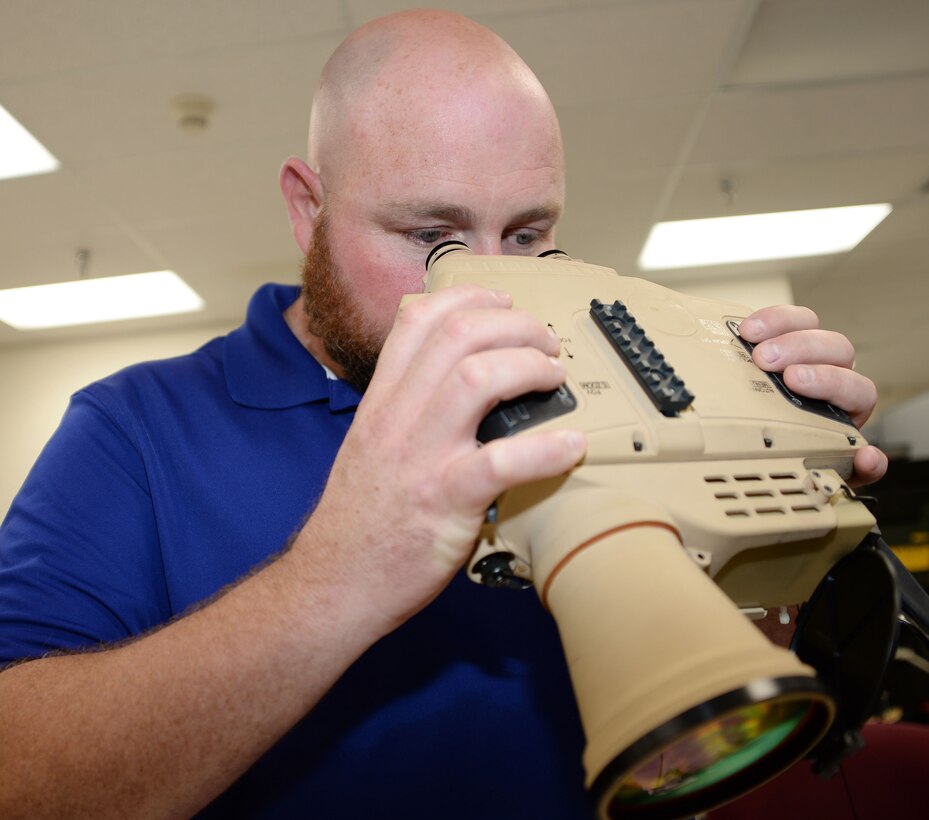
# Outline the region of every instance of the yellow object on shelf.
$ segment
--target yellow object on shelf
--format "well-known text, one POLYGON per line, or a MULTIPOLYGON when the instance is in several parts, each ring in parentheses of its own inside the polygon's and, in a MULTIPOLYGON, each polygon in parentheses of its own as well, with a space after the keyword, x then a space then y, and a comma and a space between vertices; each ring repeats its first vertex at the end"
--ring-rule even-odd
POLYGON ((929 571, 929 543, 912 544, 892 547, 893 551, 909 571, 913 573, 925 572, 929 571))

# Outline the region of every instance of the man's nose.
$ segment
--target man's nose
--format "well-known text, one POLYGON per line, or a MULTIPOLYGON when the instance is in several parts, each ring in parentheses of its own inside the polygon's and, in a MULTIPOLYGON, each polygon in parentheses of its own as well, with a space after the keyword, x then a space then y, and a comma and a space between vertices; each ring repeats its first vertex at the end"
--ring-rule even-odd
POLYGON ((475 236, 470 244, 473 253, 479 255, 503 255, 502 241, 500 237, 488 236, 475 236))

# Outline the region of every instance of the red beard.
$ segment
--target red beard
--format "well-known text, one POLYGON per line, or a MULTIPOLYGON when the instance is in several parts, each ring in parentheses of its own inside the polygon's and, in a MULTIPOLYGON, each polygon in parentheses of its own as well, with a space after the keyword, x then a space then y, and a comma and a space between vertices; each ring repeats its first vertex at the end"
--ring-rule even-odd
POLYGON ((383 341, 370 325, 346 283, 344 277, 333 261, 328 234, 328 220, 325 212, 320 212, 314 229, 313 242, 306 255, 302 272, 304 308, 308 319, 309 330, 323 341, 326 352, 342 369, 344 378, 364 393, 372 377, 383 341))

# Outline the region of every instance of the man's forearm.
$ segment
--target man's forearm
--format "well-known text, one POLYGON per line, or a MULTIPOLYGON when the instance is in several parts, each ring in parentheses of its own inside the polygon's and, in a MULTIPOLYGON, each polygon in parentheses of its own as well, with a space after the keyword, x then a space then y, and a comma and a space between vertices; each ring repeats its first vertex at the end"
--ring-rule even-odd
POLYGON ((96 652, 45 658, 10 668, 0 675, 0 817, 90 816, 101 817, 189 816, 222 792, 314 705, 343 672, 379 635, 336 572, 310 563, 307 556, 293 550, 206 607, 129 644, 96 652))
POLYGON ((435 293, 405 308, 384 346, 375 374, 330 471, 324 493, 290 551, 206 607, 128 645, 99 652, 35 660, 0 674, 0 816, 188 816, 217 796, 308 711, 366 648, 430 603, 466 561, 492 501, 512 486, 560 475, 584 456, 584 437, 562 429, 479 444, 474 433, 480 420, 499 399, 557 387, 565 378, 564 367, 556 360, 560 342, 531 315, 510 310, 510 296, 474 286, 435 293))

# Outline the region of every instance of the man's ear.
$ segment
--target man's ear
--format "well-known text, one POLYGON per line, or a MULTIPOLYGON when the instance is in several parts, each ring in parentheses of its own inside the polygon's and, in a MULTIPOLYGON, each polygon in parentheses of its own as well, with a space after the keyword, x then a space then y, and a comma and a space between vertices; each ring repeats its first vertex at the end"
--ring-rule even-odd
POLYGON ((293 235, 302 252, 306 254, 312 240, 313 230, 323 202, 323 192, 319 174, 314 171, 302 160, 292 156, 282 166, 279 177, 279 184, 287 205, 293 235))

